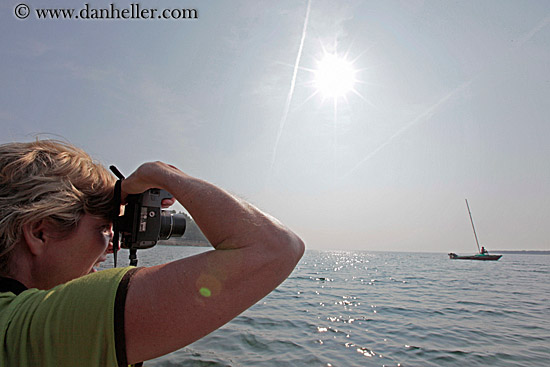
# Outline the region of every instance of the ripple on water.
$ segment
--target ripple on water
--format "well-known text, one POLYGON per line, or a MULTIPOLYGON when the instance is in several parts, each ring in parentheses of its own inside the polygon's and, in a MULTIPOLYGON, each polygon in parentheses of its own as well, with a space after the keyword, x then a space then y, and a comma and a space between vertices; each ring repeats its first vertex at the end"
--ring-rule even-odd
POLYGON ((550 332, 550 284, 547 280, 550 256, 529 258, 509 255, 497 264, 481 264, 452 262, 443 254, 414 254, 308 251, 291 277, 274 292, 226 326, 203 339, 169 356, 150 362, 148 366, 281 366, 303 367, 318 366, 334 367, 391 366, 541 366, 546 366, 549 359, 548 336, 550 332))

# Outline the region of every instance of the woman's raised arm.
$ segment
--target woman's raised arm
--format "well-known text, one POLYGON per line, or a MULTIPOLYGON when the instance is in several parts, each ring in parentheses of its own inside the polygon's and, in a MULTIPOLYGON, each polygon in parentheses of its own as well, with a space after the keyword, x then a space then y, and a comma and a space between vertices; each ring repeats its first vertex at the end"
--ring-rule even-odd
POLYGON ((128 289, 125 311, 125 328, 127 357, 129 364, 154 358, 179 349, 197 340, 220 327, 264 297, 288 277, 303 254, 304 245, 300 238, 278 221, 246 202, 209 183, 187 175, 176 168, 160 162, 145 163, 122 183, 122 194, 140 193, 152 187, 166 189, 187 209, 210 242, 215 250, 165 264, 142 269, 133 276, 128 289))

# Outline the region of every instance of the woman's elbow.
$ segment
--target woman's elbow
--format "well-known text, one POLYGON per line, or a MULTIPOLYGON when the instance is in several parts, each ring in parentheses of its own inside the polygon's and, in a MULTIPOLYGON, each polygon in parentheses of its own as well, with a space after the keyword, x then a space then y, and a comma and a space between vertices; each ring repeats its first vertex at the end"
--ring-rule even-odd
POLYGON ((296 234, 287 228, 280 228, 277 234, 270 239, 270 248, 273 249, 276 257, 276 261, 280 267, 288 269, 290 273, 297 264, 303 255, 305 250, 305 245, 302 239, 296 234))
POLYGON ((293 247, 295 253, 296 259, 296 263, 300 260, 303 255, 305 251, 305 244, 303 240, 295 234, 293 233, 292 247, 293 247))

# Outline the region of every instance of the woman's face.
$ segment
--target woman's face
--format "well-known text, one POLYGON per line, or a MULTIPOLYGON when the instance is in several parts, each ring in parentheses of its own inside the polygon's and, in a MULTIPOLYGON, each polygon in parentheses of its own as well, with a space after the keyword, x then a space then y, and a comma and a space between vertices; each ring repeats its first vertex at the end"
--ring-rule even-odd
POLYGON ((46 247, 43 267, 42 271, 48 271, 44 275, 50 277, 52 282, 51 286, 57 285, 93 272, 95 266, 106 260, 107 254, 112 252, 112 241, 113 235, 112 224, 109 220, 88 214, 84 214, 80 219, 76 229, 72 231, 69 235, 56 241, 52 241, 46 247))

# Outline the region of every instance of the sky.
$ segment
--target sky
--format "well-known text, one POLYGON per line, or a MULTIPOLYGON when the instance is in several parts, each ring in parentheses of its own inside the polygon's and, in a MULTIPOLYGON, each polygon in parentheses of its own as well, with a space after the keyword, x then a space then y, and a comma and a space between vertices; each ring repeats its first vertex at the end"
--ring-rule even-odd
MULTIPOLYGON (((37 19, 36 8, 84 8, 86 2, 24 0, 31 11, 26 19, 17 19, 15 9, 23 0, 8 0, 0 4, 0 143, 32 140, 39 136, 66 140, 82 148, 105 165, 115 164, 127 176, 144 161, 161 160, 222 187, 276 217, 304 238, 308 249, 472 253, 477 251, 465 200, 469 202, 480 243, 490 250, 550 250, 550 1, 424 1, 420 0, 350 1, 307 0, 253 1, 133 1, 142 8, 197 9, 197 19, 37 19), (319 91, 319 70, 326 55, 342 60, 353 70, 353 89, 336 97, 319 91)), ((94 8, 109 8, 111 1, 86 1, 94 8)), ((119 9, 130 8, 130 1, 113 1, 119 9)))

